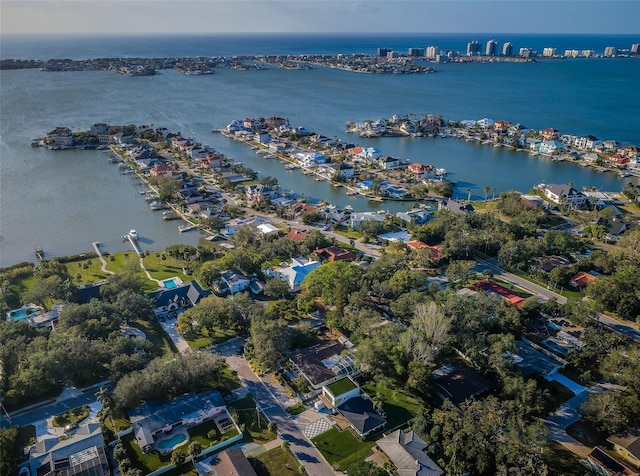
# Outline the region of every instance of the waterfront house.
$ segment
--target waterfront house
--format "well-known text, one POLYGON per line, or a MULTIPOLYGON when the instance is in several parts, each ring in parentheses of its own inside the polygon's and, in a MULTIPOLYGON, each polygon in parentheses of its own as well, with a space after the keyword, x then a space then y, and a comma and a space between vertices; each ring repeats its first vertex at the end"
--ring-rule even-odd
POLYGON ((588 197, 583 193, 566 184, 546 184, 543 188, 544 195, 553 202, 559 204, 564 204, 573 208, 581 208, 586 204, 588 197))
POLYGON ((341 379, 346 376, 354 376, 358 374, 359 370, 355 363, 355 358, 351 351, 353 344, 345 338, 341 338, 337 340, 323 341, 310 347, 294 353, 290 356, 290 361, 295 371, 304 377, 315 390, 319 390, 323 387, 341 379))
POLYGON ((174 169, 173 165, 170 164, 166 165, 156 164, 150 171, 150 175, 154 177, 172 177, 178 175, 178 174, 174 169))
POLYGON ((597 162, 600 158, 600 157, 597 153, 593 152, 588 152, 581 156, 581 159, 587 162, 593 163, 597 162))
POLYGON ((600 148, 605 151, 611 152, 617 150, 617 149, 620 145, 617 141, 613 140, 604 140, 599 146, 598 148, 600 148))
POLYGON ((629 157, 624 156, 620 154, 614 154, 604 159, 604 162, 610 165, 617 167, 623 167, 630 163, 630 161, 629 157))
POLYGON ((260 201, 261 199, 272 200, 278 196, 276 191, 270 187, 264 184, 258 184, 245 187, 246 198, 248 203, 254 203, 260 201))
POLYGON ((597 145, 603 142, 596 137, 592 135, 588 135, 586 136, 577 137, 574 139, 573 146, 582 150, 589 150, 594 149, 597 145))
POLYGON ((420 163, 412 163, 406 168, 409 172, 417 177, 421 177, 428 174, 429 172, 433 171, 433 166, 429 165, 425 165, 420 163))
POLYGON ((607 231, 607 235, 605 237, 606 240, 610 242, 616 242, 622 233, 623 234, 627 229, 627 225, 623 221, 616 217, 610 218, 606 218, 602 217, 597 220, 596 225, 605 227, 607 231))
POLYGON ((207 156, 200 161, 201 165, 208 168, 213 169, 217 169, 221 168, 222 164, 222 157, 216 154, 208 154, 207 156))
MULTIPOLYGON (((145 453, 152 451, 156 442, 162 434, 169 433, 178 427, 186 428, 200 424, 213 419, 221 422, 225 418, 229 423, 233 421, 226 409, 226 405, 219 391, 214 389, 197 394, 191 392, 171 400, 155 400, 143 403, 129 412, 129 418, 132 424, 135 441, 145 453)), ((219 429, 223 430, 222 425, 216 425, 219 429)))
POLYGON ((475 124, 483 129, 493 128, 495 123, 496 122, 492 119, 488 118, 484 118, 475 122, 475 124))
POLYGON ((96 123, 91 126, 90 130, 92 135, 99 136, 97 135, 103 134, 103 135, 107 134, 109 127, 107 124, 103 123, 96 123))
POLYGON ((269 133, 265 132, 256 132, 255 137, 254 135, 254 140, 260 144, 267 144, 272 141, 271 140, 271 136, 269 133))
POLYGON ((419 124, 413 121, 409 120, 406 120, 401 122, 399 127, 400 131, 408 135, 411 134, 415 134, 419 132, 419 124))
POLYGON ((309 152, 298 152, 294 154, 294 156, 299 164, 303 167, 307 168, 316 166, 320 164, 324 164, 327 159, 325 155, 321 153, 314 151, 309 152))
POLYGON ((539 131, 540 134, 544 140, 549 141, 553 140, 558 139, 560 135, 560 131, 553 128, 548 128, 539 131))
POLYGON ((284 142, 280 142, 271 141, 268 145, 268 149, 272 152, 280 152, 285 150, 287 146, 288 145, 284 142))
POLYGON ((523 135, 530 131, 527 127, 518 123, 518 124, 513 125, 508 128, 508 136, 511 137, 515 137, 523 135))
POLYGON ((495 131, 499 133, 506 133, 511 126, 511 122, 503 120, 499 120, 494 123, 493 127, 494 131, 495 131))
POLYGON ((228 292, 232 295, 248 289, 251 283, 251 279, 239 271, 237 270, 228 270, 221 273, 219 284, 220 292, 224 293, 228 292))
POLYGON ((625 146, 618 149, 618 154, 624 157, 627 157, 633 161, 634 161, 638 158, 639 154, 639 148, 633 145, 627 145, 629 146, 625 146))
POLYGON ((379 222, 384 222, 387 217, 385 213, 381 212, 359 212, 355 213, 351 213, 349 217, 349 225, 353 230, 357 230, 360 225, 365 221, 373 220, 379 222))
POLYGON ((201 160, 205 158, 209 155, 209 151, 199 146, 195 146, 186 151, 190 159, 196 161, 201 160))
POLYGON ((67 147, 72 145, 73 138, 71 129, 67 127, 57 127, 51 131, 46 133, 46 139, 56 147, 67 147))
POLYGON ((179 198, 186 203, 193 203, 200 202, 205 200, 204 196, 195 188, 184 188, 176 192, 179 198))
POLYGON ((381 451, 391 460, 396 470, 395 474, 402 476, 441 476, 444 472, 426 453, 427 445, 415 432, 411 431, 406 432, 401 429, 398 429, 376 442, 381 451))
POLYGON ((562 152, 564 145, 563 143, 555 140, 544 140, 539 146, 538 151, 542 154, 551 155, 562 152))
POLYGON ((537 153, 539 150, 542 143, 540 139, 528 137, 524 137, 524 141, 521 137, 520 144, 521 146, 526 148, 532 151, 537 153))
POLYGON ((394 215, 397 217, 408 223, 411 223, 419 225, 425 224, 430 221, 433 217, 429 211, 425 209, 418 208, 404 212, 398 212, 394 215))
POLYGON ((400 160, 396 158, 388 156, 383 156, 378 159, 378 167, 383 170, 391 170, 399 168, 401 164, 400 160))
POLYGON ((371 163, 381 157, 381 151, 373 147, 362 148, 362 150, 355 154, 359 159, 363 160, 368 163, 371 163))
POLYGON ((83 475, 106 476, 111 475, 102 432, 98 423, 90 423, 79 427, 74 434, 64 438, 55 437, 41 439, 30 449, 29 460, 19 466, 19 475, 52 476, 64 476, 83 475))
POLYGON ((161 288, 149 294, 149 298, 152 300, 154 308, 154 315, 158 317, 167 315, 168 313, 192 307, 199 303, 203 298, 208 296, 212 293, 203 289, 195 279, 172 288, 161 288))
POLYGON ((226 126, 225 129, 227 133, 234 133, 236 132, 244 129, 243 123, 238 120, 234 120, 226 126))
POLYGON ((349 164, 345 163, 330 164, 331 172, 332 176, 335 177, 341 176, 347 180, 355 174, 355 170, 353 166, 349 164))
POLYGON ((312 261, 303 257, 296 258, 293 258, 288 266, 284 266, 274 269, 270 274, 284 281, 288 284, 291 291, 296 291, 300 290, 301 284, 311 272, 320 267, 321 263, 318 261, 312 261))

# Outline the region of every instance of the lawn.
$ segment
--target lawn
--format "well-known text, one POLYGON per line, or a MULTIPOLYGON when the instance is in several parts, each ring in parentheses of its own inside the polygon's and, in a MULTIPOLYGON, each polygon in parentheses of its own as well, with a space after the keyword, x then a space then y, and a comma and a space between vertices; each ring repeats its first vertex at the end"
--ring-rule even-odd
POLYGON ((256 409, 256 405, 251 395, 249 395, 241 399, 233 402, 228 405, 228 409, 231 414, 236 413, 238 418, 234 415, 234 419, 238 425, 242 428, 245 438, 259 444, 263 444, 276 438, 275 434, 267 429, 268 421, 260 411, 259 415, 256 409))
POLYGON ((372 441, 368 441, 360 442, 348 429, 340 431, 334 427, 312 439, 313 443, 323 455, 328 463, 340 470, 344 470, 352 464, 368 457, 372 452, 372 447, 376 444, 372 441))
MULTIPOLYGON (((97 257, 92 257, 94 258, 66 263, 64 263, 70 276, 74 279, 74 283, 79 284, 91 284, 99 282, 108 278, 109 274, 104 272, 100 269, 102 265, 100 261, 97 257)), ((106 259, 108 263, 108 257, 106 259)))
POLYGON ((394 390, 378 384, 368 383, 362 387, 368 395, 372 397, 379 393, 382 397, 383 403, 383 409, 387 419, 386 429, 390 429, 398 427, 414 417, 420 411, 420 402, 411 394, 403 390, 394 390))
POLYGON ((225 330, 220 328, 215 328, 213 334, 210 334, 205 328, 198 332, 193 331, 187 332, 184 336, 191 349, 197 350, 210 345, 219 343, 236 336, 235 332, 229 329, 225 330))
POLYGON ((150 316, 147 318, 141 318, 128 322, 131 326, 141 330, 145 333, 147 341, 153 346, 155 356, 159 356, 177 352, 175 345, 168 335, 160 325, 160 324, 154 317, 150 316))
POLYGON ((89 416, 90 410, 89 405, 83 405, 83 406, 73 409, 61 414, 54 416, 52 420, 52 426, 57 427, 65 427, 69 425, 77 424, 89 416))
POLYGON ((249 458, 251 463, 258 476, 306 476, 306 471, 300 469, 300 464, 290 452, 282 447, 277 447, 254 458, 249 458))
POLYGON ((149 254, 143 259, 144 265, 154 279, 163 280, 177 276, 185 282, 189 281, 194 278, 183 273, 183 267, 189 267, 189 263, 172 257, 163 252, 149 252, 149 254), (161 259, 164 255, 165 259, 161 259))
POLYGON ((580 462, 580 457, 556 442, 552 442, 553 456, 549 462, 549 474, 568 476, 581 476, 588 474, 586 469, 580 462))

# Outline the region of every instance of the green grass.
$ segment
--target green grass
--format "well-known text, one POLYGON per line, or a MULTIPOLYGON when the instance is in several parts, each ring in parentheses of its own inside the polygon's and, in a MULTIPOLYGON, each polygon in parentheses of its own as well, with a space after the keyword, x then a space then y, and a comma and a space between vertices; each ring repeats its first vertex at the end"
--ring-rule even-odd
POLYGON ((130 322, 131 326, 141 330, 145 333, 147 341, 151 344, 154 350, 155 356, 159 356, 177 352, 175 345, 167 333, 162 328, 157 320, 151 316, 147 318, 139 318, 130 322))
POLYGON ((348 378, 344 378, 333 383, 328 386, 328 390, 335 396, 339 396, 343 394, 356 388, 357 386, 348 378))
POLYGON ((80 422, 89 416, 90 410, 89 406, 86 405, 73 409, 59 415, 54 416, 52 420, 52 426, 57 427, 64 427, 71 424, 76 424, 80 422))
POLYGON ((209 421, 188 429, 188 431, 190 438, 187 443, 189 443, 196 441, 200 443, 204 450, 210 446, 214 445, 238 435, 238 431, 234 429, 222 434, 218 430, 214 421, 209 421), (208 435, 211 431, 215 432, 215 437, 210 439, 208 435))
POLYGON ((376 443, 369 441, 360 442, 348 429, 340 431, 334 427, 312 439, 313 443, 323 455, 328 463, 340 470, 344 470, 352 464, 368 457, 372 452, 372 448, 376 443))
POLYGON ((300 402, 296 404, 285 409, 287 413, 291 414, 292 415, 297 415, 304 412, 306 408, 303 403, 300 402))
MULTIPOLYGON (((91 264, 87 266, 89 260, 83 260, 65 263, 69 275, 73 278, 74 284, 78 285, 85 284, 91 284, 99 282, 108 278, 109 274, 100 270, 102 264, 98 258, 90 258, 91 264), (77 278, 79 274, 80 279, 77 278)), ((108 264, 108 257, 106 257, 107 262, 108 264)))
POLYGON ((345 225, 341 225, 339 226, 335 226, 333 230, 335 233, 339 234, 348 238, 359 239, 363 237, 363 234, 359 232, 353 230, 349 230, 348 227, 344 226, 345 225))
POLYGON ((303 476, 307 474, 305 470, 300 471, 300 464, 290 452, 282 447, 277 447, 254 458, 249 458, 251 463, 258 476, 303 476))
POLYGON ((379 393, 382 397, 383 403, 382 407, 386 416, 387 422, 386 428, 394 428, 403 424, 414 417, 420 411, 420 403, 413 395, 403 390, 397 390, 391 389, 379 384, 369 383, 362 387, 368 395, 372 397, 379 393))
POLYGON ((516 295, 525 299, 532 296, 534 295, 526 291, 519 287, 515 286, 511 283, 507 281, 501 279, 495 276, 490 279, 495 282, 501 286, 509 290, 516 295))
POLYGON ((248 395, 242 399, 233 402, 228 405, 228 409, 231 414, 234 410, 239 418, 235 421, 243 429, 243 433, 246 439, 261 444, 275 439, 276 435, 267 429, 268 422, 266 418, 260 413, 259 423, 255 404, 252 396, 248 395))
POLYGON ((225 330, 220 328, 215 328, 213 334, 211 334, 205 329, 203 329, 199 332, 191 331, 186 333, 184 336, 191 349, 197 350, 210 345, 219 343, 236 336, 235 332, 229 329, 225 330))
POLYGON ((149 252, 148 256, 144 257, 143 261, 146 269, 154 279, 163 280, 177 276, 185 282, 190 281, 194 277, 183 274, 183 267, 188 267, 190 266, 189 262, 174 258, 162 252, 149 252), (166 259, 162 260, 162 256, 166 256, 166 259))

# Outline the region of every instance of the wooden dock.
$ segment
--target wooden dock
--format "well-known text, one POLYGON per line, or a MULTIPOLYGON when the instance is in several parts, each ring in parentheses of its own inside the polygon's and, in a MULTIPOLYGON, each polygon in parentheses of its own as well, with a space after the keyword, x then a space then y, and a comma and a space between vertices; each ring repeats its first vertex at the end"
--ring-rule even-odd
POLYGON ((136 253, 139 257, 141 254, 141 250, 137 241, 129 234, 128 234, 123 237, 127 239, 129 239, 128 240, 136 253))

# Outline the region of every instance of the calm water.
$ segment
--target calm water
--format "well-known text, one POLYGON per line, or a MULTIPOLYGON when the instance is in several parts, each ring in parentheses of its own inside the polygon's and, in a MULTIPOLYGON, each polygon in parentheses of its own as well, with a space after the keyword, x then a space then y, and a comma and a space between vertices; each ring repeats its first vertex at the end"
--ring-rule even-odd
MULTIPOLYGON (((600 174, 572 165, 451 139, 361 139, 345 133, 344 122, 388 117, 394 113, 440 113, 448 119, 505 119, 535 128, 554 127, 573 134, 591 134, 625 143, 640 144, 637 112, 640 101, 637 85, 640 61, 629 59, 598 59, 590 60, 540 61, 532 64, 438 65, 438 73, 430 75, 364 75, 324 69, 309 71, 272 70, 253 72, 220 70, 217 75, 189 77, 170 70, 153 77, 129 78, 106 72, 43 73, 35 70, 0 71, 0 266, 33 259, 33 245, 42 245, 49 256, 90 251, 92 241, 101 241, 109 252, 127 248, 119 238, 131 228, 138 229, 144 249, 158 250, 177 242, 196 244, 198 233, 179 233, 176 222, 162 221, 159 212, 150 212, 134 181, 106 162, 105 154, 94 151, 51 151, 30 147, 30 139, 60 124, 82 131, 95 122, 126 123, 152 123, 190 136, 265 174, 277 177, 283 187, 340 205, 351 204, 359 211, 377 206, 296 172, 287 172, 279 161, 262 159, 247 147, 210 132, 237 118, 279 115, 311 130, 380 148, 386 154, 446 168, 457 182, 462 197, 470 186, 476 199, 484 196, 483 187, 526 190, 538 182, 573 182, 578 187, 589 185, 605 190, 620 190, 625 182, 612 174, 600 174)), ((404 37, 265 37, 259 38, 202 37, 77 40, 54 38, 4 39, 0 51, 2 58, 19 58, 204 55, 280 52, 373 52, 378 45, 402 49, 430 44, 462 49, 470 39, 484 40, 480 35, 432 38, 404 37)), ((518 38, 529 47, 590 48, 609 46, 629 47, 633 37, 593 38, 589 45, 586 37, 518 38)), ((407 208, 405 204, 384 203, 382 207, 391 211, 407 208)))

